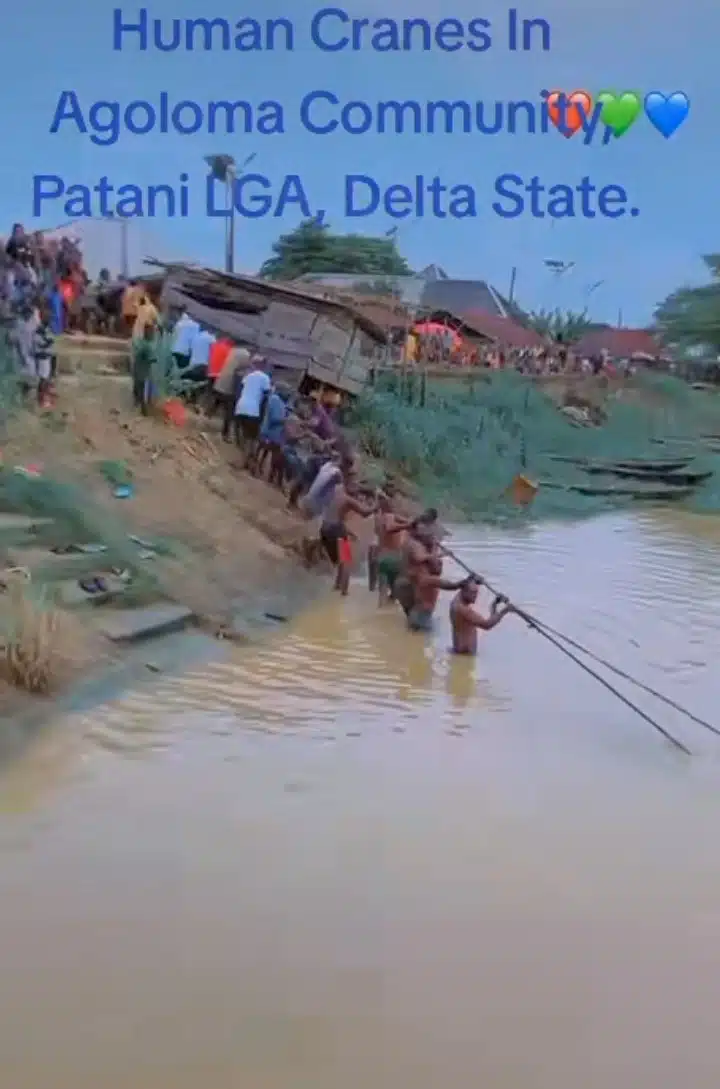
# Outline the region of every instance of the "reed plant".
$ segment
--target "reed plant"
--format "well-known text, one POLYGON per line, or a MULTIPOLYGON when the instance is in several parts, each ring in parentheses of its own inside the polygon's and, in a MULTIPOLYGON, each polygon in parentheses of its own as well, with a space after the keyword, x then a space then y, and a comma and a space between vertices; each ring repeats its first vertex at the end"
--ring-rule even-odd
POLYGON ((68 664, 71 647, 72 620, 58 608, 46 592, 39 591, 20 574, 8 582, 2 608, 2 629, 0 633, 0 679, 17 688, 36 695, 48 695, 62 679, 68 664))
POLYGON ((590 483, 576 462, 683 457, 694 460, 694 468, 717 470, 711 480, 696 492, 686 505, 705 512, 720 512, 720 395, 692 389, 686 382, 674 376, 642 374, 618 392, 610 392, 603 406, 603 425, 583 427, 572 421, 536 381, 513 372, 469 375, 466 379, 423 383, 421 396, 401 375, 391 376, 358 399, 348 422, 367 457, 383 461, 411 480, 429 503, 452 508, 469 519, 570 518, 592 515, 619 503, 615 497, 587 496, 571 489, 590 483), (525 512, 514 510, 507 496, 507 488, 517 473, 525 473, 541 483, 535 503, 525 512), (718 435, 718 449, 713 449, 712 435, 718 435))

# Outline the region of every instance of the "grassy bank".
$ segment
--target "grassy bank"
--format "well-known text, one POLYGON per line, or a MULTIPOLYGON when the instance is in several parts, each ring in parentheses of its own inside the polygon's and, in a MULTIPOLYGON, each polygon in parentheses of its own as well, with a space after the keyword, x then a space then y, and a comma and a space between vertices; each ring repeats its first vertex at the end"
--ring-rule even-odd
MULTIPOLYGON (((522 517, 551 518, 588 516, 623 503, 622 498, 588 496, 572 490, 588 483, 587 475, 568 459, 602 460, 691 456, 698 471, 713 469, 717 474, 688 500, 686 506, 707 513, 720 511, 720 400, 716 394, 696 391, 679 379, 645 374, 624 385, 598 389, 604 423, 596 427, 577 426, 559 409, 556 398, 542 385, 513 372, 450 381, 430 380, 423 386, 418 376, 410 387, 399 377, 385 381, 358 401, 348 422, 368 458, 384 463, 413 482, 424 500, 473 520, 498 520, 522 517), (514 476, 521 472, 540 482, 540 489, 531 510, 522 515, 503 495, 514 476)), ((572 401, 572 388, 565 393, 572 401)))

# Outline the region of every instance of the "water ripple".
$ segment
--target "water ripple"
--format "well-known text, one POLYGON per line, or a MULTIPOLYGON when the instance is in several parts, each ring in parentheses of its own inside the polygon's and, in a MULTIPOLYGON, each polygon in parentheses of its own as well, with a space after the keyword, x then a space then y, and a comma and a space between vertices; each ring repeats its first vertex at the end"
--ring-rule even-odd
MULTIPOLYGON (((127 754, 162 751, 196 734, 200 722, 205 736, 220 738, 253 731, 323 737, 343 732, 346 718, 360 728, 402 732, 408 723, 421 723, 430 730, 477 731, 492 717, 513 710, 522 717, 535 707, 541 691, 544 711, 566 716, 568 695, 581 681, 576 667, 570 672, 521 626, 509 623, 485 640, 477 662, 456 661, 447 654, 449 631, 445 601, 439 607, 437 632, 431 641, 408 634, 396 610, 379 610, 359 579, 346 602, 331 596, 296 621, 278 629, 262 647, 238 649, 231 658, 178 677, 161 678, 153 689, 130 693, 89 720, 89 736, 101 748, 127 754)), ((717 638, 720 614, 720 568, 716 562, 720 537, 697 540, 682 521, 669 526, 650 515, 638 519, 610 518, 577 526, 545 526, 517 534, 463 527, 450 541, 461 559, 530 610, 654 686, 703 692, 719 687, 710 678, 707 648, 717 638)))

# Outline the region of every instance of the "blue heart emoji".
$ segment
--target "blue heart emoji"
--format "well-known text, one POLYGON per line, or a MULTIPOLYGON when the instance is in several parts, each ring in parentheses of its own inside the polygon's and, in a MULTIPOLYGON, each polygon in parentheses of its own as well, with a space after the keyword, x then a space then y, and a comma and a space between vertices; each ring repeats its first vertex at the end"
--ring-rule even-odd
POLYGON ((686 94, 678 91, 670 95, 665 95, 660 92, 655 91, 647 94, 644 101, 646 115, 655 128, 666 138, 671 137, 687 118, 689 111, 690 103, 686 94))

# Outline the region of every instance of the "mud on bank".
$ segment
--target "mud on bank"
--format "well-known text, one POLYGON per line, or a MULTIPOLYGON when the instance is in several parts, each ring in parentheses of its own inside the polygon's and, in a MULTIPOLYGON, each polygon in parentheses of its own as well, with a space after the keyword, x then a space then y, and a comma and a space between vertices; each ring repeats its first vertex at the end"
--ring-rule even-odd
MULTIPOLYGON (((296 611, 327 587, 316 571, 305 571, 300 561, 300 545, 308 527, 299 516, 287 510, 285 497, 262 481, 252 478, 239 467, 236 449, 220 442, 217 423, 197 416, 183 430, 137 414, 129 407, 128 379, 85 371, 61 377, 57 409, 46 415, 24 410, 9 419, 1 459, 7 471, 15 466, 37 466, 45 476, 71 489, 83 507, 78 521, 99 527, 104 537, 132 535, 141 541, 167 543, 148 565, 161 598, 190 610, 205 631, 244 634, 267 612, 279 617, 296 611), (120 499, 108 479, 107 466, 117 466, 131 483, 132 497, 120 499)), ((92 605, 65 615, 68 636, 56 686, 51 686, 50 695, 95 668, 102 668, 118 659, 120 652, 99 633, 94 622, 101 609, 92 605)), ((0 680, 0 710, 4 716, 26 707, 29 699, 0 680)), ((0 543, 4 570, 24 559, 0 543)), ((9 611, 10 594, 0 594, 0 610, 9 611)))

